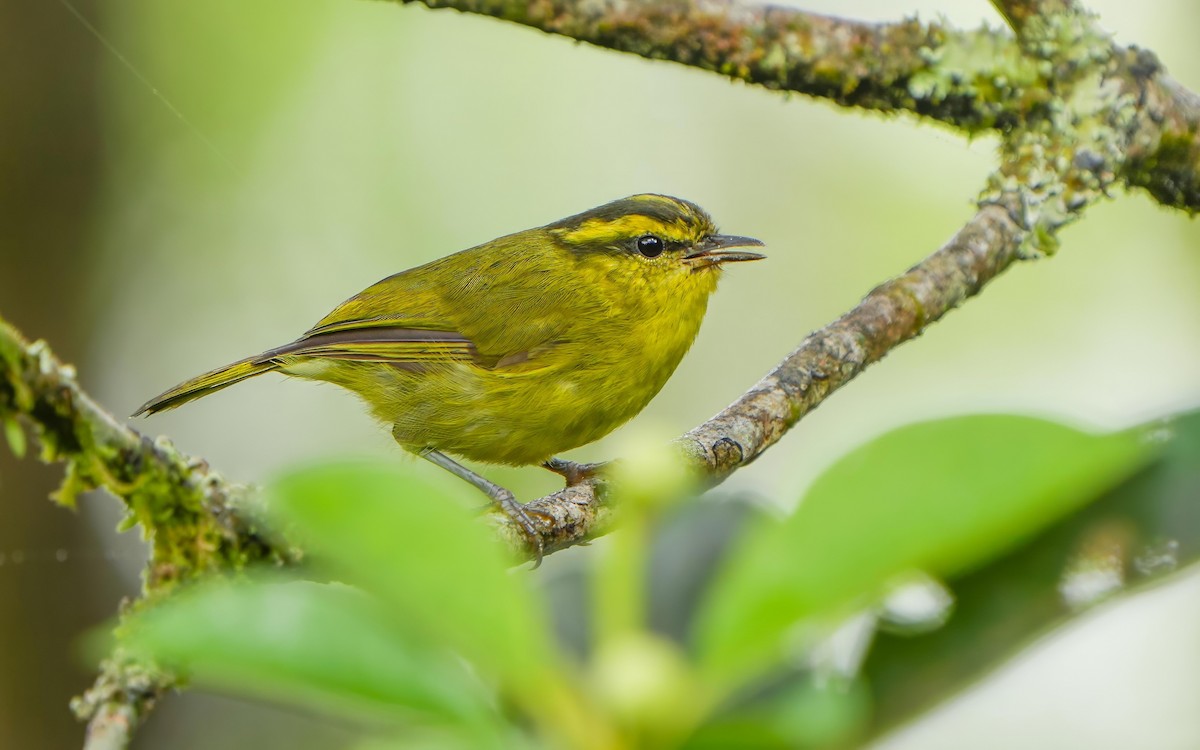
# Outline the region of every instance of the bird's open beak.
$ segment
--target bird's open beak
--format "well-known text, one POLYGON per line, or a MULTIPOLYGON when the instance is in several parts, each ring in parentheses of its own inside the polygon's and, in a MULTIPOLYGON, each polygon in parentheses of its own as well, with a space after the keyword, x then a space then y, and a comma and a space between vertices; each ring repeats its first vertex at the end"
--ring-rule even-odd
POLYGON ((765 258, 764 254, 738 249, 748 247, 762 247, 764 243, 754 238, 724 235, 712 235, 705 239, 684 256, 683 260, 690 265, 697 267, 707 267, 732 262, 759 260, 765 258))

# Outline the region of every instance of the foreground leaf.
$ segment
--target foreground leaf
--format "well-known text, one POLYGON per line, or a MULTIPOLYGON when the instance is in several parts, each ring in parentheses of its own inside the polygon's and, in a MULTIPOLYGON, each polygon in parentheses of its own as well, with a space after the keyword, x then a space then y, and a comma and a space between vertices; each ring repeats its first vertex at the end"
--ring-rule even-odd
POLYGON ((267 500, 273 514, 296 533, 303 547, 312 552, 315 562, 343 580, 377 594, 402 622, 464 655, 507 683, 530 695, 557 673, 558 655, 549 631, 541 600, 533 596, 521 573, 507 571, 513 563, 490 530, 478 521, 448 486, 421 479, 396 467, 360 462, 303 469, 287 476, 272 487, 267 500))
POLYGON ((955 614, 943 628, 914 638, 878 632, 863 668, 874 706, 871 733, 880 733, 911 720, 980 679, 1042 635, 1071 621, 1111 595, 1125 595, 1158 583, 1200 562, 1200 411, 1181 416, 1159 434, 1168 439, 1155 461, 1081 511, 1046 528, 1034 539, 954 581, 955 614), (1084 602, 1070 595, 1072 577, 1088 569, 1088 563, 1099 564, 1115 587, 1096 591, 1096 598, 1084 602))
POLYGON ((1144 440, 1134 433, 1095 435, 1041 419, 1003 415, 981 415, 926 422, 897 429, 849 453, 817 479, 794 514, 782 523, 762 523, 749 530, 716 584, 698 623, 697 637, 702 665, 715 677, 728 683, 750 676, 778 660, 786 633, 803 619, 836 616, 876 595, 899 576, 917 569, 941 577, 976 566, 1084 504, 1143 465, 1151 454, 1144 440))
POLYGON ((217 580, 184 592, 130 619, 124 640, 131 649, 179 669, 202 685, 306 705, 326 712, 353 717, 486 726, 497 722, 485 688, 452 656, 397 628, 368 596, 341 586, 309 583, 232 583, 217 580))

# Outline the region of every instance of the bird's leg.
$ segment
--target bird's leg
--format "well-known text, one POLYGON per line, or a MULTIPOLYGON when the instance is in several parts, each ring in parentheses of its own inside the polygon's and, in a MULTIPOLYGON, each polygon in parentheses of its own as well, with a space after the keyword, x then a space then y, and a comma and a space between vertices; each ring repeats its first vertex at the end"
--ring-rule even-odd
POLYGON ((536 566, 540 565, 544 550, 544 545, 541 535, 537 530, 529 516, 515 497, 512 492, 494 483, 465 467, 439 451, 430 449, 412 451, 421 457, 446 470, 469 483, 484 493, 511 519, 521 527, 535 546, 536 554, 536 566))
POLYGON ((589 463, 585 464, 558 458, 551 458, 541 464, 543 468, 563 476, 568 486, 573 486, 593 477, 602 469, 603 463, 589 463))

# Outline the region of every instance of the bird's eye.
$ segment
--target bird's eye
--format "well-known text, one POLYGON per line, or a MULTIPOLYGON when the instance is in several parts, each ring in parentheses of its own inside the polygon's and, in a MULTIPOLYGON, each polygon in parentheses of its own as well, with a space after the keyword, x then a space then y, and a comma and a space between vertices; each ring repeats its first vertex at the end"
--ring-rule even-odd
POLYGON ((648 258, 653 258, 663 254, 665 247, 665 242, 660 238, 653 235, 643 235, 637 239, 636 246, 639 253, 648 258))

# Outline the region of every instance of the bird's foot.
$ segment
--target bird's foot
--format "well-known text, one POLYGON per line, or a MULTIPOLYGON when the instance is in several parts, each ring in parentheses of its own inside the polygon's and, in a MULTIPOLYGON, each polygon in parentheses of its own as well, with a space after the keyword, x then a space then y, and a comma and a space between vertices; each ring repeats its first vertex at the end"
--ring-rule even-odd
MULTIPOLYGON (((499 507, 506 516, 523 530, 530 546, 535 555, 535 568, 540 566, 544 553, 544 544, 542 536, 522 504, 518 502, 512 492, 490 481, 460 464, 439 451, 429 448, 421 450, 413 450, 416 454, 437 465, 474 486, 488 496, 494 505, 499 507)), ((548 516, 532 511, 537 515, 548 516)))
MULTIPOLYGON (((520 502, 518 502, 512 492, 503 488, 496 488, 500 491, 488 493, 497 506, 516 524, 524 531, 528 541, 534 552, 535 558, 534 568, 540 567, 544 553, 544 542, 541 534, 532 520, 531 515, 520 502)), ((532 515, 545 515, 533 510, 532 515)))
POLYGON ((604 467, 604 463, 580 463, 568 460, 556 458, 552 458, 541 464, 543 468, 563 476, 568 487, 577 485, 596 476, 604 467))

